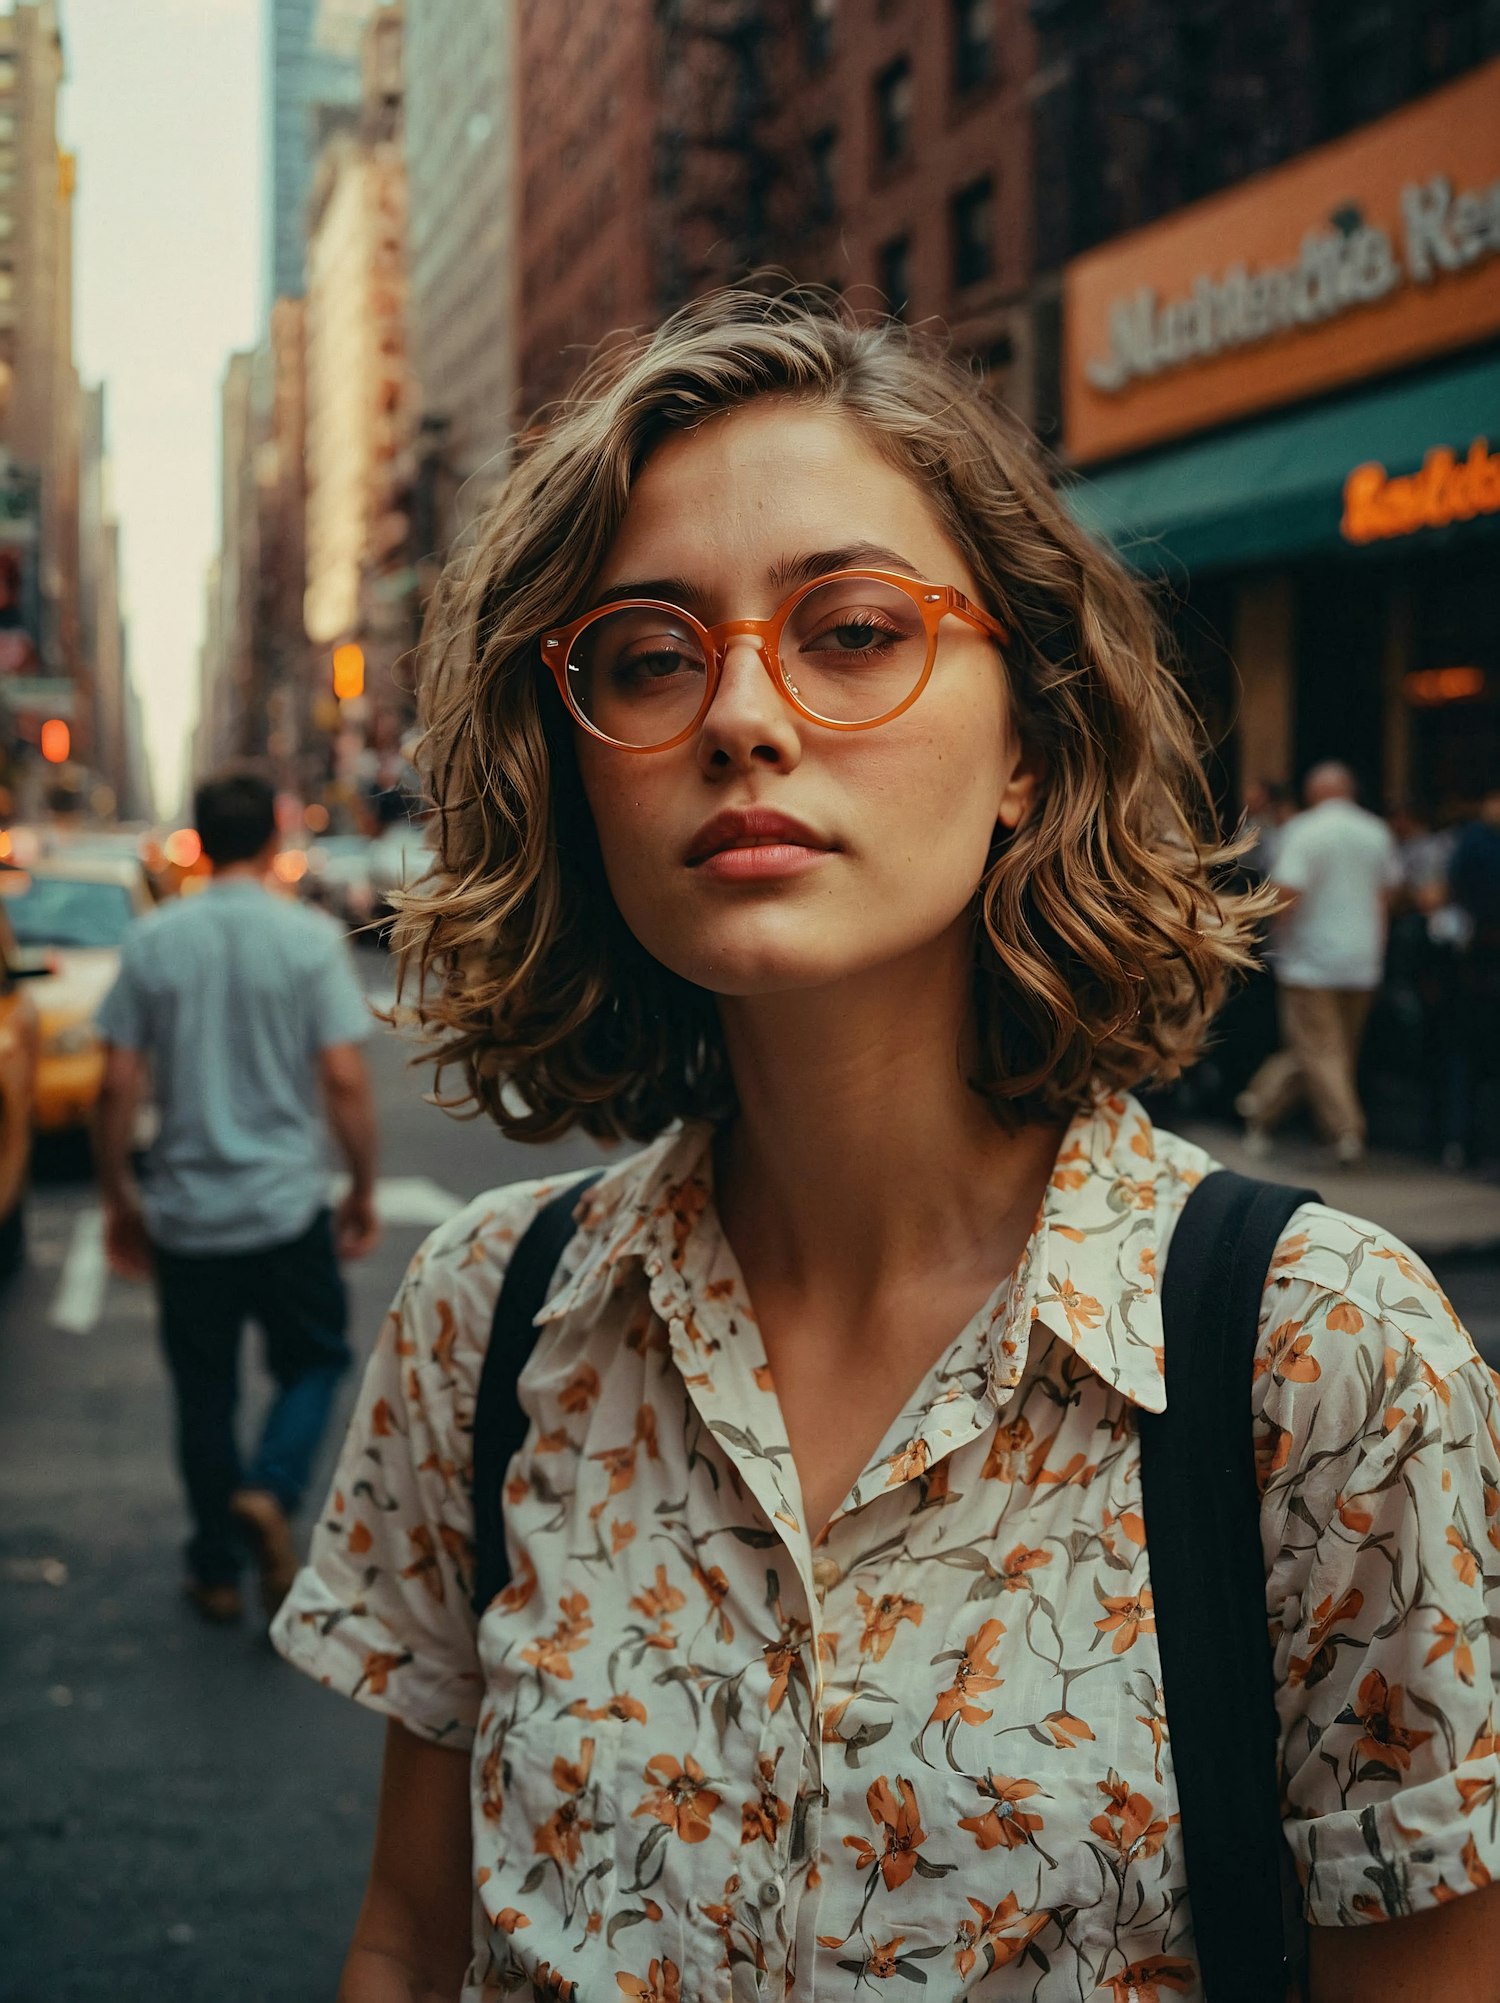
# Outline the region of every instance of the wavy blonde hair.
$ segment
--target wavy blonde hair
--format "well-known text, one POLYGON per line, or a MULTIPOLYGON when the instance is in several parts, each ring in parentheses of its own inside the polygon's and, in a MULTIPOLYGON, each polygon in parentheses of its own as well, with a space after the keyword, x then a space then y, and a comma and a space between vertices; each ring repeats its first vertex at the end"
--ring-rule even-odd
POLYGON ((1064 1116, 1097 1089, 1171 1080, 1195 1056, 1231 971, 1249 961, 1263 900, 1225 887, 1233 848, 1219 843, 1192 722, 1161 653, 1156 623, 1143 588, 1078 526, 1058 497, 1036 443, 963 366, 899 322, 865 323, 820 295, 725 290, 693 303, 652 334, 604 351, 546 425, 526 438, 495 505, 443 576, 430 609, 421 658, 422 767, 435 809, 434 873, 401 901, 395 932, 402 986, 416 967, 415 1017, 448 1107, 489 1113, 509 1136, 542 1141, 577 1126, 596 1136, 653 1137, 677 1117, 727 1118, 735 1101, 714 997, 655 962, 629 933, 609 892, 574 759, 571 724, 539 659, 538 634, 579 611, 628 507, 634 482, 659 440, 771 395, 841 412, 922 488, 994 612, 1012 631, 1004 653, 1016 725, 1043 772, 1039 798, 1022 828, 996 842, 975 899, 976 1088, 1005 1121, 1064 1116), (443 1075, 457 1066, 467 1089, 444 1096, 443 1075))

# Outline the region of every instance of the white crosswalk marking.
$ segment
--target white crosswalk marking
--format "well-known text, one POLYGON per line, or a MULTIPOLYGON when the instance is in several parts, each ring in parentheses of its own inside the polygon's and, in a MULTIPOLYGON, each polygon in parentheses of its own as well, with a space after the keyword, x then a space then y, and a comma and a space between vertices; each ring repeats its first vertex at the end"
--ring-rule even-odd
MULTIPOLYGON (((431 1227, 445 1222, 463 1207, 463 1200, 429 1177, 384 1177, 377 1181, 375 1196, 377 1214, 384 1224, 431 1227)), ((339 1186, 339 1195, 348 1186, 345 1180, 339 1186)))
POLYGON ((53 1326, 77 1333, 86 1333, 96 1325, 101 1314, 108 1273, 104 1248, 104 1220, 102 1210, 93 1206, 77 1214, 58 1285, 51 1304, 49 1320, 53 1326))

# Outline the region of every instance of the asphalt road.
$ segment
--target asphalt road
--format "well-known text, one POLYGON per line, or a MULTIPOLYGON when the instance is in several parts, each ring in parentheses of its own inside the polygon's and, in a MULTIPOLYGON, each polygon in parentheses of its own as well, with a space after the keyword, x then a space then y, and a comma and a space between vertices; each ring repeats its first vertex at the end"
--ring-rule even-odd
MULTIPOLYGON (((28 1270, 0 1301, 0 2003, 330 2003, 365 1874, 382 1729, 379 1719, 309 1684, 277 1660, 254 1622, 235 1632, 204 1628, 179 1601, 182 1510, 170 1457, 168 1398, 147 1290, 100 1278, 86 1169, 56 1163, 34 1194, 28 1270)), ((356 1346, 367 1350, 406 1261, 445 1201, 592 1157, 586 1143, 534 1150, 506 1145, 487 1123, 459 1123, 421 1102, 425 1082, 387 1034, 374 1044, 389 1205, 410 1221, 390 1224, 378 1252, 351 1273, 356 1346)), ((1470 1261, 1442 1274, 1493 1363, 1500 1364, 1500 1267, 1470 1261)), ((246 1422, 266 1392, 247 1347, 246 1422)), ((371 988, 388 984, 383 960, 363 958, 371 988)))
MULTIPOLYGON (((149 1291, 110 1278, 102 1287, 90 1240, 95 1195, 78 1156, 50 1162, 32 1196, 28 1269, 0 1300, 0 2000, 15 2003, 330 2003, 364 1880, 383 1727, 378 1718, 321 1690, 279 1662, 255 1621, 236 1631, 205 1628, 180 1601, 183 1512, 170 1454, 169 1403, 149 1291)), ((587 1142, 534 1149, 508 1145, 488 1122, 459 1122, 422 1102, 428 1076, 411 1071, 394 1037, 382 1032, 371 1047, 382 1119, 382 1168, 392 1209, 415 1221, 389 1224, 377 1252, 349 1272, 354 1343, 365 1353, 404 1268, 444 1201, 593 1158, 587 1142)), ((251 1345, 246 1344, 246 1427, 267 1393, 251 1345)), ((315 1491, 320 1499, 358 1374, 351 1374, 315 1491)), ((360 958, 372 989, 390 985, 383 959, 370 952, 360 958)))

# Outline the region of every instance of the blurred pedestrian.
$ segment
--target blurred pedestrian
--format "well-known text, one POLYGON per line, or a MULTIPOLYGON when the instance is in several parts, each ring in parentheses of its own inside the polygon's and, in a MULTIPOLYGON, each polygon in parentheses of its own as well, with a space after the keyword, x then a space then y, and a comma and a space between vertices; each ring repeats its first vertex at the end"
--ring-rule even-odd
POLYGON ((273 893, 267 881, 279 848, 272 789, 256 776, 226 776, 203 785, 195 802, 196 825, 213 873, 204 894, 149 915, 126 938, 118 980, 99 1011, 107 1065, 94 1133, 110 1263, 121 1275, 156 1280, 162 1339, 176 1395, 178 1458, 195 1525, 188 1547, 187 1597, 205 1618, 227 1622, 243 1611, 238 1582, 248 1547, 258 1561, 263 1602, 273 1612, 297 1568, 290 1518, 304 1492, 348 1355, 346 1295, 337 1260, 366 1253, 379 1237, 373 1202, 377 1131, 361 1044, 371 1020, 341 929, 327 917, 273 893), (235 1434, 238 1351, 244 1321, 259 1322, 277 1391, 248 1472, 242 1470, 235 1434), (131 1135, 147 1082, 153 1080, 162 1122, 138 1189, 130 1172, 131 1135), (347 1195, 329 1211, 319 1095, 353 1181, 347 1195))
POLYGON ((1263 880, 1271 876, 1283 830, 1295 813, 1295 797, 1291 787, 1282 781, 1255 779, 1249 782, 1244 791, 1242 833, 1251 839, 1252 845, 1244 857, 1244 868, 1258 879, 1263 880))
POLYGON ((1426 815, 1412 803, 1401 801, 1391 807, 1386 818, 1396 844, 1400 875, 1400 890, 1409 909, 1425 916, 1439 908, 1444 901, 1448 869, 1455 845, 1456 830, 1434 828, 1426 815))
POLYGON ((1235 1103, 1247 1123, 1252 1152, 1265 1153, 1272 1132, 1306 1096, 1319 1126, 1341 1164, 1353 1165, 1365 1151, 1366 1123, 1357 1088, 1358 1056, 1372 1001, 1382 979, 1389 898, 1401 879, 1395 840, 1386 824, 1357 804, 1355 777, 1346 765, 1332 761, 1315 767, 1306 780, 1307 810, 1286 824, 1270 879, 1282 895, 1271 946, 1283 1047, 1265 1061, 1235 1103))
POLYGON ((1500 1026, 1500 792, 1497 788, 1484 797, 1478 816, 1458 834, 1447 869, 1447 893, 1462 924, 1456 930, 1443 1111, 1443 1158, 1445 1166, 1462 1169, 1474 1156, 1477 1137, 1484 1130, 1479 1115, 1479 1089, 1496 1069, 1494 1045, 1500 1026))

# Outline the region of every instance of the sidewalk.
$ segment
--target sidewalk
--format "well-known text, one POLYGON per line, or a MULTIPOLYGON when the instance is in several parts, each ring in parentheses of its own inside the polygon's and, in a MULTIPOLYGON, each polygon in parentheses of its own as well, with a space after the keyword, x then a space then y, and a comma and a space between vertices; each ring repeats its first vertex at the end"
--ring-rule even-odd
POLYGON ((1398 1236, 1428 1262, 1459 1254, 1471 1256, 1500 1255, 1500 1185, 1444 1171, 1435 1164, 1416 1157, 1373 1151, 1357 1169, 1338 1168, 1312 1140, 1291 1137, 1277 1142, 1269 1158, 1248 1158, 1239 1130, 1203 1122, 1184 1122, 1178 1130, 1210 1152, 1222 1165, 1253 1175, 1317 1189, 1326 1204, 1378 1223, 1398 1236))

